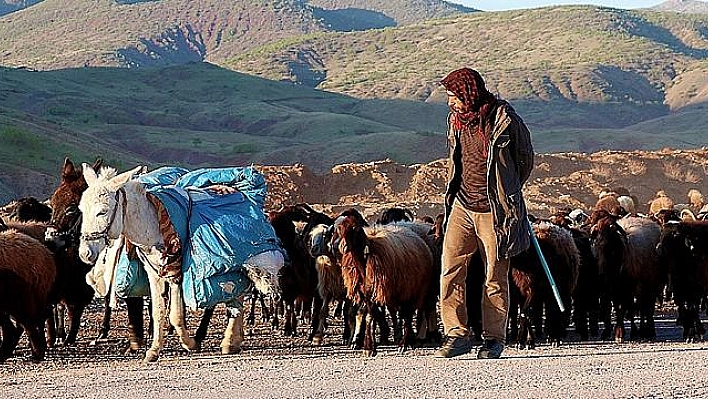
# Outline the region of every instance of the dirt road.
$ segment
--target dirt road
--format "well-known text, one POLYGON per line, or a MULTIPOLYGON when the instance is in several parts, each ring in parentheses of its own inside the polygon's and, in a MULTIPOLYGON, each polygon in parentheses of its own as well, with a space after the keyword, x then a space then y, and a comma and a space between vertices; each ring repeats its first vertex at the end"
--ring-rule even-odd
MULTIPOLYGON (((205 398, 534 398, 708 398, 708 343, 687 344, 680 341, 680 330, 674 325, 672 314, 665 314, 657 322, 658 340, 650 343, 571 342, 556 348, 541 344, 535 351, 507 348, 501 360, 476 360, 472 354, 452 359, 435 359, 432 348, 419 348, 399 356, 393 346, 382 347, 376 358, 364 359, 356 352, 331 341, 320 347, 312 347, 302 338, 281 337, 265 327, 252 328, 242 354, 225 357, 217 355, 219 332, 214 330, 202 352, 189 355, 178 351, 174 337, 170 337, 168 347, 158 364, 142 364, 141 354, 122 355, 122 339, 115 338, 93 345, 84 339, 75 347, 50 350, 47 360, 39 364, 29 363, 27 347, 20 348, 18 357, 0 365, 0 398, 205 398)), ((117 329, 111 333, 118 338, 125 331, 117 329)))

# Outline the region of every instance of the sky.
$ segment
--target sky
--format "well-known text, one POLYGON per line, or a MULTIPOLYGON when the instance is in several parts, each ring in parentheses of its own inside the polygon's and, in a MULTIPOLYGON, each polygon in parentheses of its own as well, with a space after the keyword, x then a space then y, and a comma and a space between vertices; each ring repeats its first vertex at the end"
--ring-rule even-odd
POLYGON ((494 11, 531 8, 556 5, 569 5, 590 4, 609 7, 626 9, 650 7, 662 3, 663 0, 574 0, 576 1, 568 0, 447 0, 452 2, 462 4, 469 7, 486 11, 494 11))

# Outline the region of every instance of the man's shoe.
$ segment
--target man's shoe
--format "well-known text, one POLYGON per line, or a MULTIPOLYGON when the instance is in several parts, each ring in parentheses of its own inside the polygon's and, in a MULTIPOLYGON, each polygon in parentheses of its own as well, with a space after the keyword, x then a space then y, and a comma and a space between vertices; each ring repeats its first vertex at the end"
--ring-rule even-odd
POLYGON ((472 346, 470 341, 468 337, 447 337, 440 348, 435 352, 435 356, 441 358, 449 358, 465 354, 471 352, 472 346))
POLYGON ((477 353, 477 359, 498 359, 501 355, 504 349, 504 345, 497 340, 493 339, 491 340, 485 340, 484 343, 477 353))

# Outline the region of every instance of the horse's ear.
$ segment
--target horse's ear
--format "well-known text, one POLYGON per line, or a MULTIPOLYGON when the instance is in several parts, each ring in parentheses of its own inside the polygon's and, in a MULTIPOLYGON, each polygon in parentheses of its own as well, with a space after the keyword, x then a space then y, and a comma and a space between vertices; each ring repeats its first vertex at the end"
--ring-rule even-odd
POLYGON ((64 164, 62 170, 62 177, 68 177, 75 174, 76 170, 76 169, 73 163, 69 158, 70 157, 66 157, 64 161, 64 164))
POLYGON ((119 188, 125 185, 125 184, 143 171, 144 166, 137 166, 137 167, 122 173, 116 176, 110 180, 110 184, 112 187, 119 188))
POLYGON ((84 178, 86 181, 87 185, 91 186, 92 185, 98 180, 98 177, 96 171, 90 166, 86 163, 82 163, 83 173, 84 178))
POLYGON ((94 171, 98 172, 103 165, 103 161, 100 157, 96 159, 92 167, 94 170, 94 171))

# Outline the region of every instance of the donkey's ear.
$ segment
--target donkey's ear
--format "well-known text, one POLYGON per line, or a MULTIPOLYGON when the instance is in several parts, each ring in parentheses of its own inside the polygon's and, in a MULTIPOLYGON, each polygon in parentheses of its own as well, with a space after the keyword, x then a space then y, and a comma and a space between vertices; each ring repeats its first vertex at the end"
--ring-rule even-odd
POLYGON ((98 180, 98 177, 96 172, 91 166, 86 163, 82 163, 83 173, 84 178, 86 181, 87 185, 91 186, 92 185, 98 180))
POLYGON ((119 188, 123 186, 132 179, 138 174, 142 172, 144 167, 142 166, 137 166, 137 167, 122 173, 116 176, 110 180, 110 184, 112 187, 119 188))
POLYGON ((62 176, 63 178, 71 176, 75 174, 76 173, 76 169, 72 161, 67 157, 66 157, 64 161, 64 164, 62 170, 62 176))
POLYGON ((103 161, 101 157, 97 158, 92 166, 95 171, 98 172, 103 165, 103 161))

